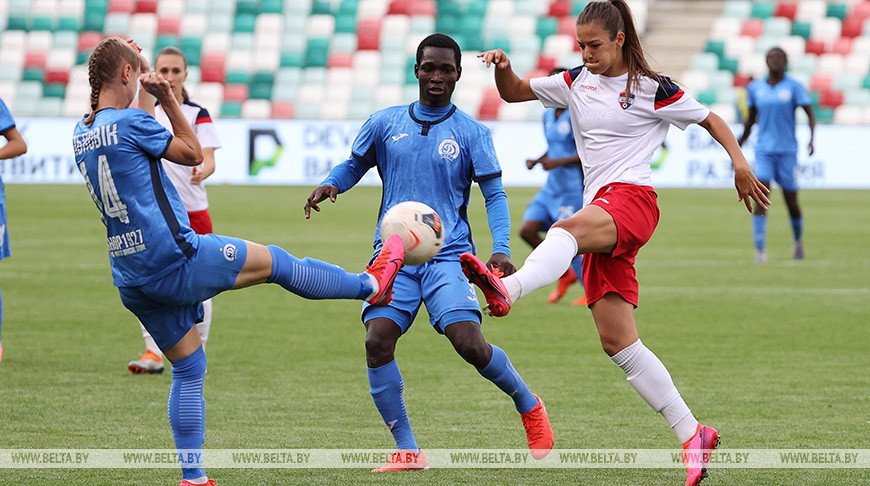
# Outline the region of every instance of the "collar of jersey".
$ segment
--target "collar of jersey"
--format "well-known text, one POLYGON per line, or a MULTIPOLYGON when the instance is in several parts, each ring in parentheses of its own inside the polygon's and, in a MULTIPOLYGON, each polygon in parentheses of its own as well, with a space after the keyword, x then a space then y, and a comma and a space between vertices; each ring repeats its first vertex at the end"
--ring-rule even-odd
MULTIPOLYGON (((431 126, 441 123, 450 117, 456 110, 455 104, 451 104, 446 113, 441 118, 434 120, 422 120, 415 116, 414 108, 417 102, 409 104, 409 116, 417 123, 422 125, 421 135, 427 136, 431 126)), ((425 107, 431 109, 433 108, 427 107, 425 107)))

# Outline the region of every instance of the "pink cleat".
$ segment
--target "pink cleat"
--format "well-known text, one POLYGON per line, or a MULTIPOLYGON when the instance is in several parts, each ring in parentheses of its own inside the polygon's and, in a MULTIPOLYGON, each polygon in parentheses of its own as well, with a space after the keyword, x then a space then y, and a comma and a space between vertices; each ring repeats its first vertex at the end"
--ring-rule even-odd
POLYGON ((428 462, 421 449, 418 454, 410 450, 400 450, 395 452, 384 466, 372 470, 372 472, 406 471, 419 470, 424 470, 429 468, 428 462))
POLYGON ((183 480, 180 485, 181 486, 216 486, 216 484, 213 480, 209 479, 207 482, 201 485, 196 485, 192 483, 187 480, 183 480))
POLYGON ((402 239, 397 235, 391 235, 383 245, 380 252, 371 265, 367 266, 366 273, 374 276, 378 282, 379 286, 378 292, 372 297, 366 300, 371 304, 378 307, 385 306, 392 301, 392 285, 397 275, 403 264, 404 258, 404 247, 402 239))
POLYGON ((683 462, 686 466, 687 472, 686 486, 697 486, 707 475, 707 470, 706 466, 709 461, 711 452, 718 446, 720 438, 718 432, 711 427, 705 426, 698 424, 695 435, 682 445, 683 449, 682 458, 683 462))
POLYGON ((460 255, 460 262, 464 273, 471 283, 479 287, 483 292, 487 302, 487 308, 491 316, 498 317, 502 317, 508 314, 512 305, 512 301, 508 292, 498 275, 491 272, 483 262, 471 253, 466 252, 460 255))

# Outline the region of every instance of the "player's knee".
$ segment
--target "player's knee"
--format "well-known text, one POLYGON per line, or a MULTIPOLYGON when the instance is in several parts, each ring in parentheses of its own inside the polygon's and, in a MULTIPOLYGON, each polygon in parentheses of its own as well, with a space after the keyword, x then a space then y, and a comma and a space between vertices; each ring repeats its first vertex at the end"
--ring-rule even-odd
POLYGON ((627 346, 624 342, 624 340, 617 336, 610 336, 601 334, 600 337, 601 344, 604 351, 607 355, 612 357, 627 346))
POLYGON ((491 349, 488 343, 482 340, 465 340, 453 343, 455 349, 460 356, 467 362, 478 368, 484 368, 488 364, 491 357, 491 349))
POLYGON ((366 355, 370 367, 377 367, 392 361, 396 342, 378 335, 372 334, 367 334, 365 341, 366 355))

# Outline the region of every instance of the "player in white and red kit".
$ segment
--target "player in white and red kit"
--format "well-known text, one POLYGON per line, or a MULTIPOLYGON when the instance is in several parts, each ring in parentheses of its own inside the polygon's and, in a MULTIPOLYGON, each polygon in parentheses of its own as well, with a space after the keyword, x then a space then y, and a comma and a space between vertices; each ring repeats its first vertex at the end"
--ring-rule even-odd
MULTIPOLYGON (((204 180, 215 172, 215 150, 221 147, 217 131, 207 110, 191 101, 183 84, 188 75, 186 58, 180 49, 170 46, 160 50, 156 56, 154 69, 168 81, 184 115, 193 129, 202 148, 203 162, 198 166, 186 166, 162 160, 166 173, 177 191, 188 214, 191 228, 198 234, 206 234, 213 233, 212 223, 208 209, 209 205, 204 180)), ((133 374, 154 373, 162 373, 164 369, 163 356, 158 346, 145 328, 140 324, 147 350, 140 359, 128 363, 128 368, 133 374)), ((162 126, 172 131, 170 120, 159 103, 155 104, 152 97, 144 90, 140 90, 140 107, 154 116, 162 126)), ((208 339, 212 318, 212 298, 203 302, 203 318, 196 325, 204 346, 208 339)))
POLYGON ((665 365, 639 340, 633 313, 638 303, 638 287, 634 265, 636 253, 649 240, 660 216, 650 178, 652 157, 673 124, 683 129, 692 122, 701 125, 726 149, 732 161, 739 198, 751 212, 751 200, 765 207, 769 204, 766 187, 756 179, 727 124, 681 90, 669 79, 654 72, 647 63, 627 4, 622 0, 589 3, 578 17, 576 30, 585 65, 548 78, 521 80, 512 70, 507 56, 500 50, 487 51, 479 56, 488 65, 495 65, 495 80, 502 98, 510 102, 540 99, 546 107, 568 108, 585 177, 584 208, 565 220, 555 223, 545 238, 515 274, 499 280, 469 254, 462 259, 467 273, 482 287, 493 315, 506 315, 512 302, 539 288, 557 281, 578 253, 584 254, 583 277, 589 304, 604 350, 626 374, 629 382, 655 411, 662 414, 683 444, 688 485, 696 485, 706 474, 707 455, 699 454, 718 445, 718 431, 699 424, 677 390, 665 365))

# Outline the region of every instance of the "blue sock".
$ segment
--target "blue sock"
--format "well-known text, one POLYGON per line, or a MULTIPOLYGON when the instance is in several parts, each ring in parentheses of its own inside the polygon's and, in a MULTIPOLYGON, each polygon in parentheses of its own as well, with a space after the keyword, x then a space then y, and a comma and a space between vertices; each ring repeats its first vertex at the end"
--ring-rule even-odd
POLYGON ((364 299, 373 293, 373 289, 369 275, 365 273, 361 274, 350 273, 338 266, 311 258, 300 260, 278 246, 270 245, 268 249, 272 255, 272 273, 267 282, 279 284, 288 291, 308 299, 364 299))
POLYGON ((754 241, 755 247, 757 251, 764 251, 766 246, 765 244, 766 234, 766 216, 752 215, 752 222, 754 241))
POLYGON ((370 391, 376 406, 396 441, 397 449, 407 449, 417 452, 418 448, 408 417, 403 396, 404 383, 399 369, 395 360, 377 368, 367 368, 368 377, 370 385, 370 391))
POLYGON ((584 286, 582 279, 583 272, 582 267, 583 256, 582 254, 572 259, 571 266, 574 270, 577 276, 578 282, 582 288, 584 286))
POLYGON ((179 452, 179 459, 182 464, 194 464, 198 467, 182 467, 183 479, 194 479, 206 476, 202 462, 202 448, 204 440, 205 412, 205 402, 203 396, 203 383, 207 363, 204 351, 201 346, 195 352, 188 356, 172 363, 172 382, 168 404, 168 413, 176 447, 179 452))
POLYGON ((802 237, 803 227, 803 217, 797 218, 791 218, 791 223, 793 232, 794 240, 796 241, 800 241, 802 237))
MULTIPOLYGON (((2 292, 0 292, 0 331, 2 331, 2 313, 3 303, 2 296, 2 292)), ((2 339, 0 339, 0 343, 2 343, 2 339)))
POLYGON ((485 368, 477 368, 477 371, 483 376, 491 381, 514 400, 515 406, 518 412, 523 413, 528 412, 537 405, 538 402, 536 398, 530 391, 512 364, 504 351, 495 345, 491 345, 492 351, 492 355, 491 360, 485 368))

